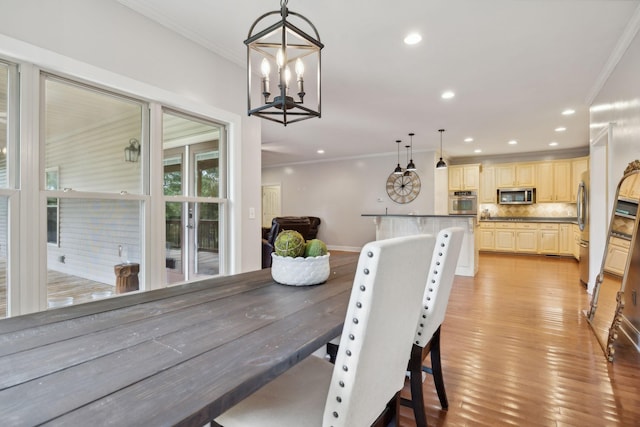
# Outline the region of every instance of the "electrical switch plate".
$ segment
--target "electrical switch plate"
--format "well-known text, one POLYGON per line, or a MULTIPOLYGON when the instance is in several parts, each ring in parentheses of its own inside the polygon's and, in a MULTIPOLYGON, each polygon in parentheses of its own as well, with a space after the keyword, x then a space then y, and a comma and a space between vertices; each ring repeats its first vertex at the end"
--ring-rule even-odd
POLYGON ((250 207, 249 210, 249 219, 255 219, 255 214, 256 216, 255 209, 254 207, 250 207))

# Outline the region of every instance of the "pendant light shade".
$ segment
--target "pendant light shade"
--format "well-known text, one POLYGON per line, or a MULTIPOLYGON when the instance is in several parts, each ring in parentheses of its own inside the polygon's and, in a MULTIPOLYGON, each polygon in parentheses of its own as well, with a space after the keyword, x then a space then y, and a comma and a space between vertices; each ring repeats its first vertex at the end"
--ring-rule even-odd
POLYGON ((396 167, 393 173, 398 175, 403 173, 403 170, 400 165, 399 160, 399 146, 401 142, 401 140, 396 140, 397 146, 397 156, 398 162, 396 167))
POLYGON ((244 42, 247 47, 247 68, 248 114, 286 125, 295 122, 315 117, 321 117, 321 50, 324 46, 314 25, 306 17, 287 9, 288 0, 280 0, 281 10, 266 13, 258 18, 251 27, 247 38, 244 42), (274 15, 281 15, 275 22, 266 22, 274 15), (304 88, 316 88, 308 93, 304 88), (305 32, 301 28, 308 28, 310 32, 305 32), (295 25, 290 21, 295 17, 295 25), (259 24, 265 28, 257 28, 259 24))
POLYGON ((447 168, 447 164, 444 161, 442 155, 442 133, 446 130, 444 129, 439 129, 440 135, 440 158, 436 165, 436 168, 440 169, 445 168, 447 168))
POLYGON ((416 167, 413 161, 412 156, 412 137, 416 134, 412 133, 409 133, 410 139, 410 160, 408 164, 407 165, 406 170, 411 171, 415 171, 416 169, 416 167))

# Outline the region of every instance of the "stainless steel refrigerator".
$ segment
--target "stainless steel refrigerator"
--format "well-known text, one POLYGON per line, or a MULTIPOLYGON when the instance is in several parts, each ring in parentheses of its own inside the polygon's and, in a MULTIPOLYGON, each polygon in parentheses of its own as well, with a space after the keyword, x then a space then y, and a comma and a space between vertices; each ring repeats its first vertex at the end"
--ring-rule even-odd
POLYGON ((579 263, 580 281, 586 285, 588 285, 589 277, 589 173, 588 171, 581 174, 581 181, 578 186, 577 199, 577 219, 580 231, 581 231, 580 248, 580 258, 579 263))

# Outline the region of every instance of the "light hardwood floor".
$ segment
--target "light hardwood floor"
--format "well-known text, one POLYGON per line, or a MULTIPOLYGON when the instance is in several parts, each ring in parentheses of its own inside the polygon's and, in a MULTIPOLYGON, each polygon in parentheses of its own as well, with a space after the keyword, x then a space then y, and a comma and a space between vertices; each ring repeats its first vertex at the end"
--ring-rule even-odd
MULTIPOLYGON (((582 313, 588 306, 589 299, 584 286, 579 283, 577 263, 572 259, 482 253, 480 257, 479 272, 475 278, 456 276, 441 336, 443 372, 449 403, 449 411, 441 410, 432 379, 429 375, 424 382, 427 419, 430 426, 640 426, 640 357, 634 352, 617 352, 615 363, 608 363, 594 334, 582 313)), ((415 426, 411 410, 403 407, 401 411, 401 426, 415 426)))

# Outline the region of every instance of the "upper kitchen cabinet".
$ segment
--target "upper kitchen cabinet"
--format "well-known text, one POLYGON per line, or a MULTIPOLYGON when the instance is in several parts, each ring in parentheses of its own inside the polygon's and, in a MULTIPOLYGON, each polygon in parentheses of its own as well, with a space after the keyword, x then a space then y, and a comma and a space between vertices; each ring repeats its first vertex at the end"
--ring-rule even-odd
POLYGON ((535 187, 535 163, 519 163, 517 164, 507 164, 495 166, 495 174, 496 186, 499 188, 527 187, 535 187))
POLYGON ((619 193, 619 198, 625 199, 636 200, 640 199, 640 182, 638 179, 638 174, 630 176, 624 180, 620 186, 619 193))
POLYGON ((483 166, 480 175, 480 185, 479 194, 478 198, 480 203, 497 203, 497 197, 495 175, 495 167, 487 167, 483 166))
POLYGON ((572 176, 572 165, 570 160, 564 160, 560 161, 544 162, 536 164, 536 202, 570 202, 575 201, 572 195, 572 189, 573 185, 572 176))
POLYGON ((580 158, 571 159, 572 188, 571 186, 571 201, 574 202, 577 200, 577 196, 578 186, 581 181, 581 176, 583 172, 588 171, 589 165, 589 157, 582 157, 580 158))
POLYGON ((470 190, 478 190, 480 181, 480 164, 471 164, 469 165, 452 165, 448 167, 449 186, 448 186, 450 191, 470 190))

